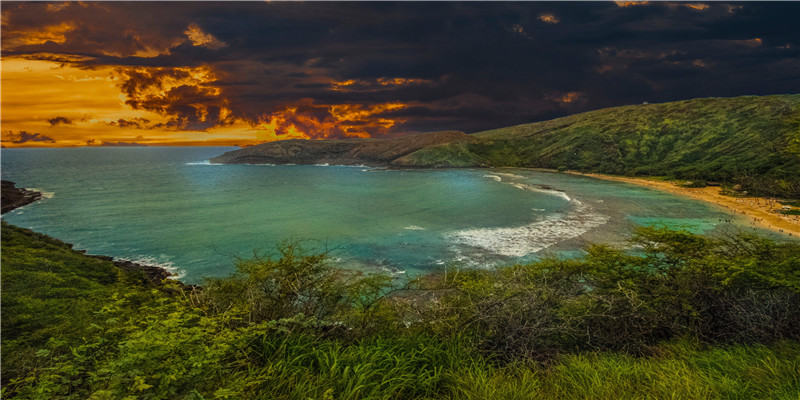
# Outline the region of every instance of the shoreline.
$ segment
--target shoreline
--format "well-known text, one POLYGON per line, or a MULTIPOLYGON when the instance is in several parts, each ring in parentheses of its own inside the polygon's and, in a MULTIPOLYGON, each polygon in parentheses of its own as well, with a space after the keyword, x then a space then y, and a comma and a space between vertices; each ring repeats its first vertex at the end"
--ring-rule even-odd
POLYGON ((572 171, 559 171, 547 169, 537 169, 548 172, 562 172, 572 175, 589 177, 604 180, 627 183, 659 190, 710 203, 725 208, 731 213, 741 215, 747 218, 751 225, 766 229, 795 238, 800 238, 800 216, 794 215, 780 215, 773 211, 781 206, 780 201, 761 197, 744 197, 740 198, 728 196, 721 194, 722 187, 710 186, 699 188, 690 188, 679 186, 673 181, 663 181, 650 178, 642 178, 619 176, 594 173, 584 173, 572 171))
MULTIPOLYGON (((168 279, 184 286, 190 286, 177 279, 171 278, 175 275, 166 269, 162 267, 137 263, 129 260, 116 258, 110 256, 87 254, 85 250, 74 250, 89 257, 110 262, 120 269, 131 272, 141 272, 143 275, 143 281, 154 286, 164 286, 164 281, 168 279)), ((71 247, 72 243, 66 243, 71 247)))
POLYGON ((42 199, 43 197, 42 193, 40 192, 24 188, 17 188, 14 182, 6 180, 2 180, 2 214, 6 213, 34 202, 42 199))
MULTIPOLYGON (((525 169, 553 173, 561 173, 598 179, 632 184, 678 195, 716 205, 731 213, 746 217, 752 226, 767 229, 777 233, 800 239, 800 215, 779 215, 773 211, 781 207, 780 201, 761 197, 733 197, 720 194, 722 187, 712 186, 700 188, 689 188, 680 186, 673 181, 658 180, 652 178, 619 176, 596 173, 585 173, 574 171, 561 171, 543 168, 498 167, 481 169, 525 169)), ((164 280, 168 279, 184 286, 193 287, 197 285, 188 285, 176 278, 174 274, 162 267, 147 265, 103 255, 86 254, 86 250, 73 250, 90 257, 108 261, 123 270, 141 272, 145 281, 152 285, 161 286, 164 280)), ((14 182, 3 180, 3 214, 42 199, 42 193, 24 188, 17 188, 14 182)), ((71 249, 72 244, 66 243, 71 249)))
MULTIPOLYGON (((177 279, 170 279, 174 274, 164 268, 156 266, 143 264, 128 260, 115 258, 111 256, 87 254, 87 250, 77 250, 73 248, 74 244, 65 242, 57 238, 52 238, 65 244, 72 250, 90 257, 110 262, 118 268, 131 272, 140 271, 143 275, 143 277, 146 282, 155 286, 162 286, 165 279, 169 279, 187 287, 188 285, 177 279)), ((32 203, 43 198, 41 192, 31 190, 24 188, 17 188, 13 181, 2 180, 2 212, 3 214, 32 203)))

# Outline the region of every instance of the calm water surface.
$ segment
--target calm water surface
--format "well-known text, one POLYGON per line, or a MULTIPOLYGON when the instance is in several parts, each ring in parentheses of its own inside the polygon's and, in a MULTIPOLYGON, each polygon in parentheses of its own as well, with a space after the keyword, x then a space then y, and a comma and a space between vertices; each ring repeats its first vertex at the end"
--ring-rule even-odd
POLYGON ((635 224, 661 224, 706 233, 749 227, 746 220, 707 204, 632 185, 562 174, 512 169, 387 171, 360 167, 322 166, 210 165, 207 159, 235 148, 223 147, 109 148, 41 149, 2 149, 2 177, 44 192, 48 198, 2 216, 4 221, 50 235, 93 253, 157 264, 174 269, 186 283, 199 283, 204 276, 223 276, 232 272, 234 256, 249 257, 255 250, 270 254, 283 240, 301 240, 306 247, 316 250, 328 249, 341 266, 412 274, 454 264, 478 267, 532 260, 545 254, 575 255, 588 241, 621 244, 635 224))

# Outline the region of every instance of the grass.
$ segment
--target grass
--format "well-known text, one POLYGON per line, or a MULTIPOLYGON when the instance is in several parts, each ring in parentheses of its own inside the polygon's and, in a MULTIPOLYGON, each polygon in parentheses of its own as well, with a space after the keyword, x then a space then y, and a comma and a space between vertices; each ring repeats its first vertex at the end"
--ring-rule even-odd
POLYGON ((480 140, 467 143, 457 143, 422 149, 408 156, 409 161, 418 165, 459 167, 466 166, 497 166, 550 168, 633 176, 666 175, 675 179, 736 183, 752 194, 800 198, 800 95, 776 95, 697 99, 659 104, 625 106, 598 110, 547 121, 496 129, 473 134, 480 140))
MULTIPOLYGON (((688 335, 650 344, 645 356, 610 350, 564 351, 541 362, 525 357, 510 357, 487 349, 482 330, 458 329, 452 335, 387 318, 398 304, 390 301, 381 312, 368 315, 386 328, 361 330, 355 325, 343 330, 292 311, 247 323, 248 309, 213 311, 198 300, 203 296, 181 292, 177 287, 155 288, 110 263, 76 252, 57 240, 2 223, 3 337, 3 397, 25 399, 165 399, 460 399, 797 399, 800 392, 800 341, 778 340, 759 343, 704 343, 688 335)), ((478 308, 487 313, 493 296, 519 297, 540 273, 557 273, 555 263, 538 270, 535 265, 478 273, 459 278, 468 295, 491 300, 478 308)), ((759 265, 782 251, 765 242, 753 242, 754 258, 746 258, 761 281, 781 286, 795 281, 794 261, 785 255, 776 265, 759 265)), ((289 259, 246 261, 248 272, 287 279, 278 268, 304 266, 313 270, 309 277, 340 277, 338 271, 315 267, 317 258, 292 254, 289 259), (257 263, 264 263, 271 269, 257 270, 257 263)), ((664 235, 671 248, 664 250, 669 263, 686 254, 703 253, 704 260, 716 261, 710 241, 685 234, 654 231, 650 235, 664 235)), ((620 263, 616 253, 594 250, 594 261, 570 263, 562 278, 555 275, 547 279, 570 279, 576 271, 593 280, 605 279, 603 262, 620 263)), ((723 279, 731 285, 748 278, 739 273, 723 279)), ((231 280, 256 287, 251 274, 231 280)), ((634 296, 628 281, 620 281, 624 296, 634 296)), ((349 275, 346 290, 360 290, 349 275)), ((582 305, 571 300, 565 310, 574 310, 582 305)), ((524 319, 510 307, 514 322, 524 319)), ((621 266, 614 274, 633 274, 621 266)), ((556 286, 552 296, 565 295, 556 286)), ((437 318, 433 307, 426 318, 437 318)), ((601 287, 588 294, 599 297, 601 287)), ((327 293, 337 288, 332 280, 327 293)), ((440 324, 432 319, 424 324, 440 324)))
POLYGON ((659 357, 638 358, 617 354, 570 355, 546 372, 541 394, 548 398, 635 399, 655 398, 660 399, 676 398, 687 399, 796 399, 800 393, 800 377, 797 372, 800 367, 800 346, 793 341, 768 347, 758 345, 721 348, 702 348, 687 341, 679 341, 665 345, 661 349, 665 354, 659 357))
POLYGON ((9 377, 23 375, 42 366, 42 358, 36 356, 37 351, 49 342, 77 343, 93 335, 91 325, 98 321, 96 312, 108 304, 110 299, 120 295, 135 294, 134 305, 151 299, 150 288, 142 285, 143 278, 140 274, 123 271, 110 262, 87 256, 71 249, 70 245, 49 237, 2 222, 2 343, 3 355, 2 360, 3 384, 7 383, 9 377))

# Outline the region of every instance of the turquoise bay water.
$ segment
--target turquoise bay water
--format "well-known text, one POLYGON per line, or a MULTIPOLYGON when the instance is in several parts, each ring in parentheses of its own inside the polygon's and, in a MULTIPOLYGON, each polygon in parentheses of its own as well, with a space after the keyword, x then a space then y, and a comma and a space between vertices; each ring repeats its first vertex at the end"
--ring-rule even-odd
POLYGON ((2 216, 7 222, 53 236, 88 252, 166 266, 175 270, 186 283, 199 283, 204 276, 225 276, 233 270, 234 256, 249 257, 255 250, 269 254, 283 240, 299 240, 311 250, 330 249, 332 259, 344 267, 412 274, 454 264, 478 267, 532 260, 544 254, 576 255, 586 242, 622 243, 634 224, 653 223, 682 227, 698 232, 714 232, 735 228, 751 229, 746 220, 709 205, 673 195, 630 185, 562 174, 513 169, 388 171, 359 167, 325 166, 211 165, 207 159, 234 148, 224 147, 155 148, 117 148, 35 149, 2 149, 2 177, 46 193, 48 198, 2 216))

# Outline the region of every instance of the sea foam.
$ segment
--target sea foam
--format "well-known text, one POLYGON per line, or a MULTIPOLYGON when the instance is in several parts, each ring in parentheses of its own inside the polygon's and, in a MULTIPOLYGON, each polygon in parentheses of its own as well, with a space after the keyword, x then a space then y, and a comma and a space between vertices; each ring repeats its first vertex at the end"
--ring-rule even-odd
POLYGON ((565 192, 557 190, 547 189, 540 188, 533 185, 522 183, 514 182, 508 184, 522 190, 537 192, 553 196, 560 197, 567 201, 573 201, 565 192))
POLYGON ((569 212, 544 218, 522 226, 512 227, 482 228, 467 229, 451 232, 445 236, 454 243, 483 249, 498 255, 513 257, 520 257, 539 251, 564 240, 577 237, 592 229, 605 224, 610 218, 605 215, 594 212, 591 207, 576 200, 571 200, 572 208, 569 212))
POLYGON ((223 165, 225 164, 217 163, 211 163, 210 160, 203 160, 205 161, 193 162, 188 162, 184 164, 186 165, 223 165))
MULTIPOLYGON (((516 174, 499 172, 495 175, 483 175, 483 176, 525 191, 535 192, 562 198, 571 204, 568 212, 548 216, 525 225, 513 227, 478 228, 459 230, 445 235, 453 243, 482 249, 498 255, 512 257, 520 257, 540 251, 561 241, 580 236, 590 230, 606 223, 610 218, 605 215, 594 212, 591 206, 571 197, 563 191, 543 186, 522 182, 526 177, 516 174), (501 176, 509 179, 504 181, 501 176)), ((534 207, 534 211, 545 211, 534 207)))
POLYGON ((510 185, 519 189, 529 191, 541 193, 558 197, 560 197, 567 201, 573 201, 565 192, 558 190, 540 187, 535 185, 532 185, 527 183, 519 182, 522 179, 527 179, 523 176, 510 173, 498 173, 494 175, 488 174, 482 176, 496 180, 495 181, 510 185), (513 179, 510 181, 503 181, 502 176, 513 179))
POLYGON ((36 188, 29 188, 28 190, 29 190, 41 193, 41 199, 50 199, 54 197, 56 193, 52 192, 44 191, 44 190, 36 188))
POLYGON ((496 175, 503 176, 510 178, 519 179, 525 179, 525 177, 517 174, 501 172, 497 172, 496 175))
POLYGON ((153 266, 164 269, 171 274, 168 279, 180 280, 187 275, 184 270, 175 266, 173 262, 169 261, 162 261, 152 256, 138 256, 140 257, 128 258, 118 258, 121 260, 143 265, 153 266))

